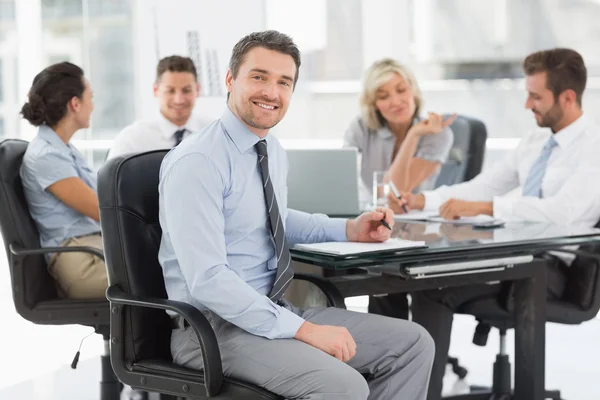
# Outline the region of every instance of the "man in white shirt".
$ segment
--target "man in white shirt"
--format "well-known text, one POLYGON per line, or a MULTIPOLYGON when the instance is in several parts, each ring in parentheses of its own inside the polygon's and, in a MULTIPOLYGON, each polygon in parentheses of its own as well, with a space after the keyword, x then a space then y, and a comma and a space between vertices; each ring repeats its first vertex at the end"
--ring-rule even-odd
POLYGON ((155 120, 137 121, 123 129, 117 136, 109 152, 108 159, 123 154, 141 152, 159 149, 169 149, 177 145, 185 138, 193 132, 197 132, 209 124, 211 120, 195 117, 192 113, 196 100, 200 92, 200 85, 197 79, 197 73, 193 61, 189 58, 174 55, 161 59, 157 65, 156 74, 156 80, 153 87, 154 95, 159 99, 160 107, 160 114, 155 120))
MULTIPOLYGON (((450 219, 485 214, 507 220, 543 222, 564 225, 582 225, 592 227, 600 221, 600 186, 597 181, 600 174, 600 129, 583 114, 581 107, 587 74, 582 57, 575 51, 568 49, 554 49, 530 54, 523 63, 528 95, 525 107, 533 112, 538 126, 551 129, 533 133, 522 140, 516 149, 505 160, 468 182, 419 194, 404 193, 401 201, 390 197, 391 208, 397 213, 402 213, 402 203, 413 209, 439 210, 441 216, 450 219), (520 196, 506 196, 509 192, 518 188, 520 196)), ((501 285, 484 285, 414 293, 411 307, 414 321, 425 327, 436 341, 436 357, 430 383, 428 400, 439 399, 450 341, 453 313, 460 310, 462 305, 479 298, 492 297, 505 303, 509 292, 500 291, 501 285)), ((566 260, 550 255, 543 255, 548 261, 548 298, 561 299, 570 273, 566 260)))

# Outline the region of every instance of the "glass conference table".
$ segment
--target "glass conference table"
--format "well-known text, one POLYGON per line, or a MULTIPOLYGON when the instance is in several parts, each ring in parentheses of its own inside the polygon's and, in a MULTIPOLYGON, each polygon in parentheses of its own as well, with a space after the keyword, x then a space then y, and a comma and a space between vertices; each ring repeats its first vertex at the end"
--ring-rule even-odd
POLYGON ((343 297, 378 294, 406 292, 500 281, 514 281, 515 371, 514 400, 544 400, 545 380, 546 266, 544 259, 534 258, 537 253, 562 247, 588 245, 600 243, 600 229, 580 227, 570 227, 533 223, 510 223, 501 228, 489 229, 479 229, 466 225, 395 221, 392 237, 425 242, 426 247, 417 248, 394 252, 367 253, 361 255, 343 256, 320 254, 295 249, 291 249, 293 261, 315 265, 330 271, 325 273, 326 279, 335 285, 343 297))

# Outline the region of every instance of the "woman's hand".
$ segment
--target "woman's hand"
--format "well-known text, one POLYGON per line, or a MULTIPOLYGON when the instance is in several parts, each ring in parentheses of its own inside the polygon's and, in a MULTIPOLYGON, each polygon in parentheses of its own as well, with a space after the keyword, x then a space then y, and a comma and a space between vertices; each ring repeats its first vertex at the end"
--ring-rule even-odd
POLYGON ((431 135, 440 133, 447 127, 453 123, 456 117, 456 113, 450 116, 444 120, 442 115, 434 113, 428 113, 428 118, 421 121, 411 127, 408 132, 409 135, 413 135, 419 137, 427 135, 431 135))

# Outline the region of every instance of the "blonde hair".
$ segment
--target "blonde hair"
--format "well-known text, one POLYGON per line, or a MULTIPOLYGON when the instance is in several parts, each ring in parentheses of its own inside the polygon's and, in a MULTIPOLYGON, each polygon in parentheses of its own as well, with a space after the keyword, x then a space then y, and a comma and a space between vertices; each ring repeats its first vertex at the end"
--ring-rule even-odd
POLYGON ((362 118, 370 129, 375 130, 379 130, 387 123, 375 105, 376 99, 375 95, 378 89, 384 84, 389 81, 394 74, 399 74, 413 90, 415 105, 415 113, 414 117, 418 115, 423 102, 422 95, 414 75, 410 70, 395 60, 388 58, 375 61, 366 71, 363 83, 363 89, 360 98, 360 103, 362 118))

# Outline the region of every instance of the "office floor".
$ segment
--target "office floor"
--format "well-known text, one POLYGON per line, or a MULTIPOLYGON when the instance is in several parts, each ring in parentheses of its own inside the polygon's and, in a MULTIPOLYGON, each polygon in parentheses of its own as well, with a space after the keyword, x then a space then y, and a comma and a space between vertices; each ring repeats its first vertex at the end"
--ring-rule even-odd
MULTIPOLYGON (((6 262, 3 253, 0 257, 0 318, 2 322, 0 352, 2 359, 0 386, 0 400, 71 400, 95 400, 99 398, 100 357, 103 347, 102 339, 97 335, 92 335, 84 341, 79 367, 75 370, 70 369, 70 364, 82 338, 91 332, 90 328, 75 326, 40 326, 29 323, 16 314, 11 298, 10 283, 6 262)), ((561 389, 565 400, 600 400, 600 385, 598 385, 600 352, 600 318, 576 327, 547 324, 547 387, 561 389)), ((451 354, 460 358, 461 363, 470 371, 466 381, 471 384, 490 384, 493 363, 498 347, 498 339, 496 331, 490 335, 487 348, 475 347, 470 341, 476 324, 471 317, 457 316, 452 341, 451 354)), ((366 310, 366 298, 348 299, 348 308, 359 311, 366 310)), ((449 388, 456 378, 449 374, 445 382, 449 388)), ((512 336, 509 335, 508 349, 513 347, 512 336)))

